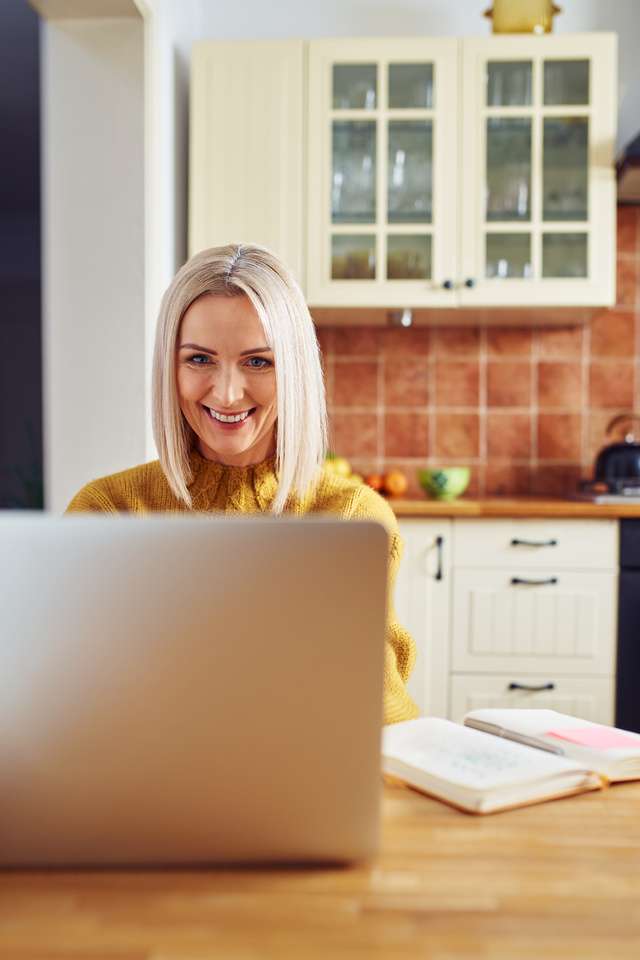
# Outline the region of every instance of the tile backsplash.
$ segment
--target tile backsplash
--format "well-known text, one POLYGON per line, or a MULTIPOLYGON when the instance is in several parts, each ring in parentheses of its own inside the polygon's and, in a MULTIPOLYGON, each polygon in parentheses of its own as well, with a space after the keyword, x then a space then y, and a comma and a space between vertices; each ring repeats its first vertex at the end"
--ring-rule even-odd
POLYGON ((586 326, 566 328, 496 327, 416 327, 407 329, 372 327, 320 327, 318 333, 324 358, 330 419, 330 448, 349 458, 357 472, 377 472, 399 466, 408 474, 409 494, 420 492, 415 476, 418 466, 466 464, 473 469, 468 495, 527 494, 561 495, 574 491, 579 478, 591 476, 595 454, 605 443, 605 426, 618 412, 640 410, 640 207, 618 207, 618 261, 617 306, 599 311, 586 326))

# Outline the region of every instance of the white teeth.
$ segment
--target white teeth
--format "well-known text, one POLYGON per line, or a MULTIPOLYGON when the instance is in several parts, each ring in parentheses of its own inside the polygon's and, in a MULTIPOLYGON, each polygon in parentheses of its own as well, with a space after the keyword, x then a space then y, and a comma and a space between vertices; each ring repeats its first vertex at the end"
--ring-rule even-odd
POLYGON ((240 414, 231 416, 226 416, 222 414, 217 413, 214 409, 208 408, 210 413, 213 418, 222 422, 229 423, 235 422, 239 422, 247 418, 250 412, 251 411, 246 411, 240 414))

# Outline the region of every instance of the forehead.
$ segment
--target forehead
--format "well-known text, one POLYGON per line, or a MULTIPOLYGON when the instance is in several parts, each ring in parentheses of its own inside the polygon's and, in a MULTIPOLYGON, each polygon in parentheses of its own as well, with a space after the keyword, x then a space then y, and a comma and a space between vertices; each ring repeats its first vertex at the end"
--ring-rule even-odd
POLYGON ((206 294, 196 299, 185 312, 182 319, 179 334, 179 342, 196 342, 203 346, 210 346, 215 349, 217 344, 237 345, 240 350, 243 344, 251 348, 266 345, 266 338, 259 317, 247 295, 225 296, 206 294))

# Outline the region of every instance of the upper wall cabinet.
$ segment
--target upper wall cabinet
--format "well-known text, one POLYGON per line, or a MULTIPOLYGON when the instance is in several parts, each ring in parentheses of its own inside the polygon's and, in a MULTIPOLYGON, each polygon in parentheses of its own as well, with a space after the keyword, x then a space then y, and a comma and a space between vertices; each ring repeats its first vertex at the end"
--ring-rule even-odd
POLYGON ((615 219, 616 37, 612 34, 544 36, 517 35, 467 39, 430 38, 200 43, 193 57, 190 206, 190 250, 238 239, 268 244, 293 266, 312 307, 579 307, 609 305, 615 301, 615 219))

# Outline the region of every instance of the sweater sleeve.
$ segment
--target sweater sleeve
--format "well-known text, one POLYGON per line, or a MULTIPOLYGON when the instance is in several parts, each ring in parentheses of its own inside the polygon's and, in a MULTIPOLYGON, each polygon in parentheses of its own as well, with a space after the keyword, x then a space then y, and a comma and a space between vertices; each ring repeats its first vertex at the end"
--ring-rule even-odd
POLYGON ((405 684, 411 673, 415 659, 415 644, 409 633, 397 622, 394 601, 395 583, 403 548, 395 514, 379 494, 367 487, 361 486, 351 516, 355 518, 376 520, 386 528, 389 535, 388 582, 388 613, 384 665, 384 686, 383 691, 384 723, 388 724, 415 718, 419 711, 407 692, 405 684))
POLYGON ((118 513, 117 508, 105 490, 102 489, 99 482, 92 482, 83 487, 73 498, 65 510, 65 514, 81 512, 95 512, 118 513))

